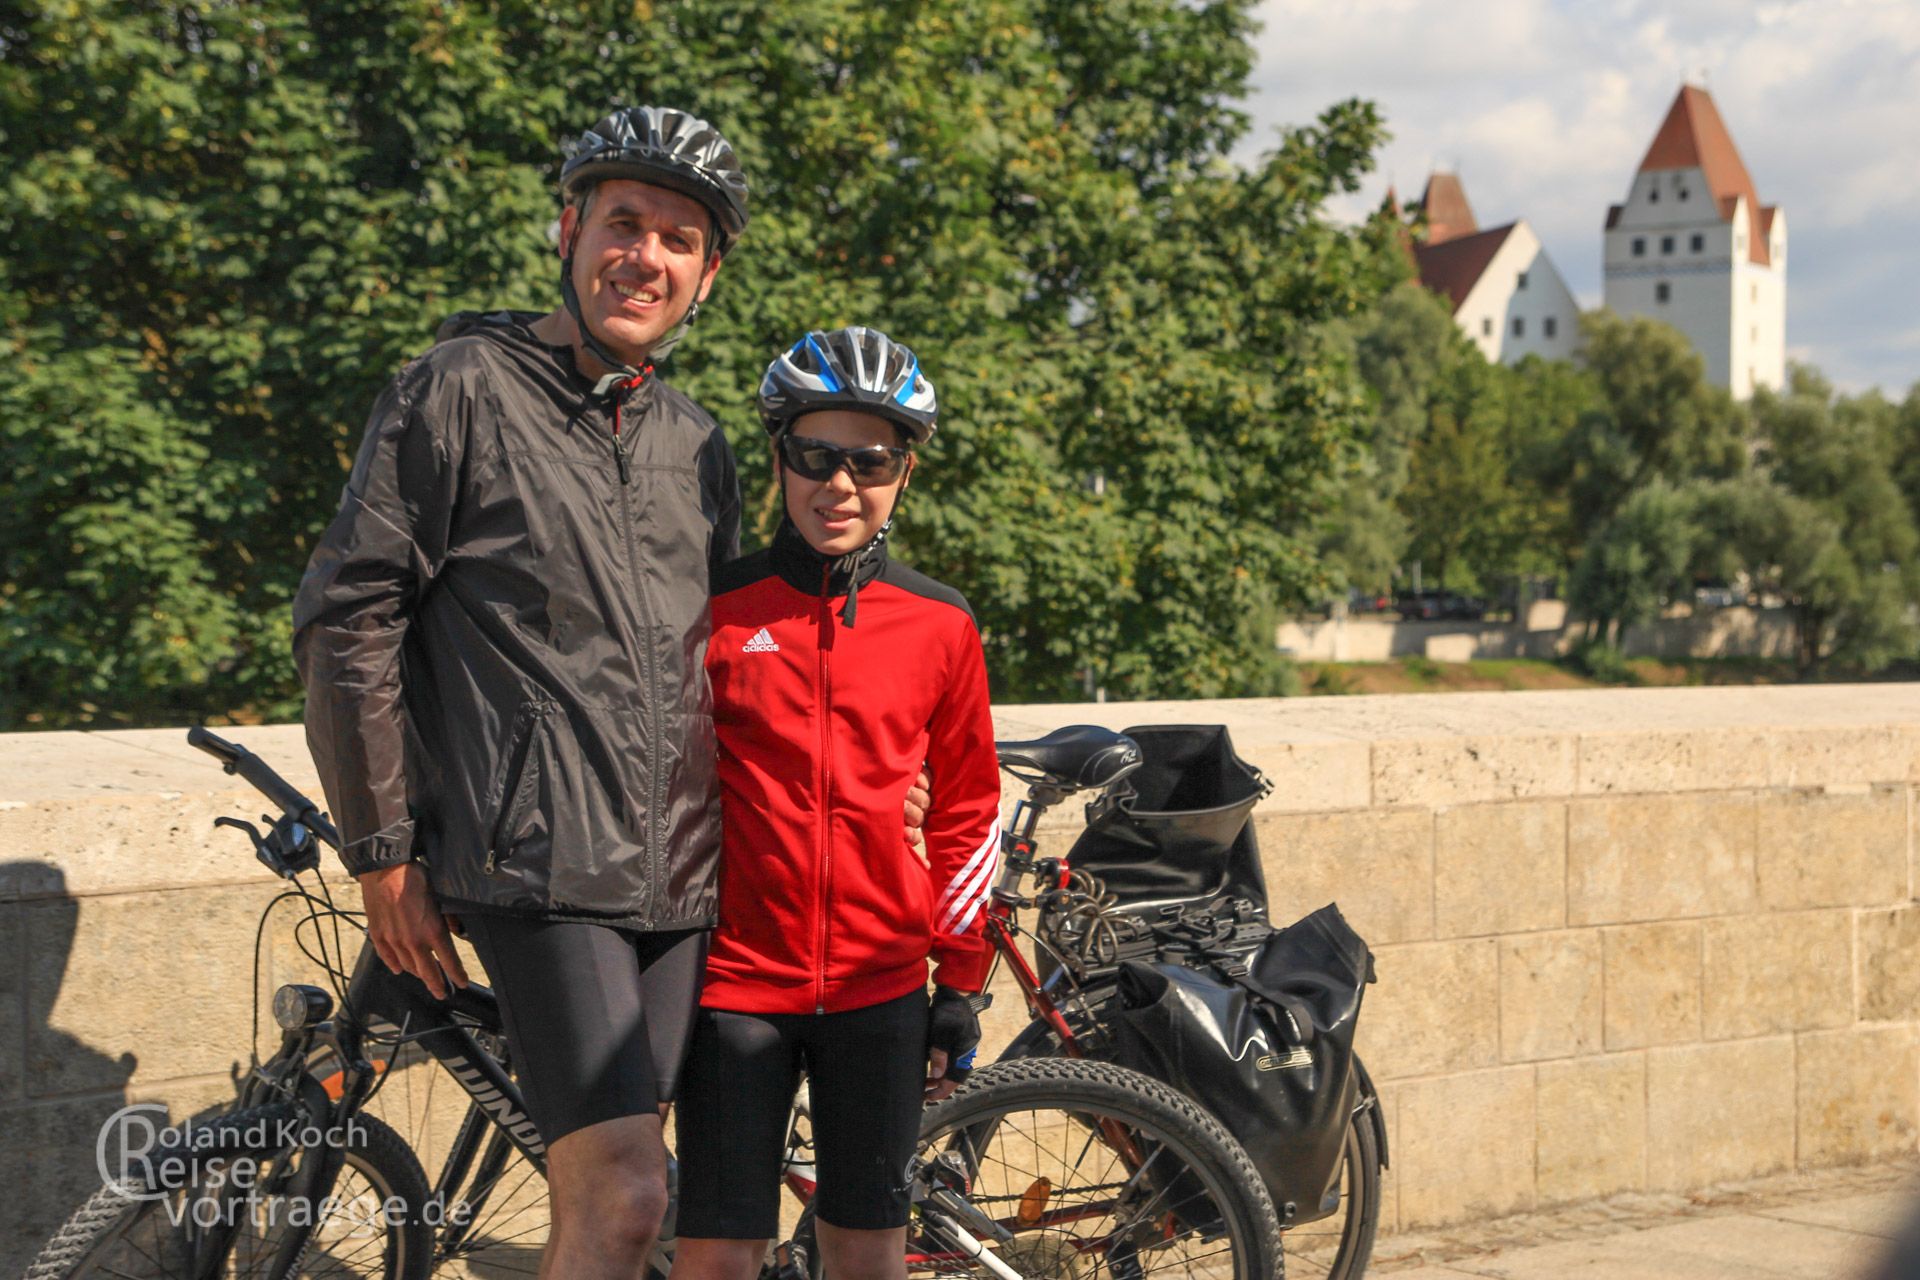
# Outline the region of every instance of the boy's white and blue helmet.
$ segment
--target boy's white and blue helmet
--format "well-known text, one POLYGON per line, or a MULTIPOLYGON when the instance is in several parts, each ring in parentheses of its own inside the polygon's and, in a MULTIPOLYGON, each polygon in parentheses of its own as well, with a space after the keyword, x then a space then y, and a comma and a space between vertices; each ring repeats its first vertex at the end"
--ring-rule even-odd
POLYGON ((827 409, 849 409, 876 414, 899 426, 913 445, 924 444, 936 430, 937 404, 934 386, 922 372, 914 352, 877 330, 860 325, 825 331, 812 331, 769 364, 759 389, 758 404, 763 423, 770 435, 778 435, 802 414, 827 409))

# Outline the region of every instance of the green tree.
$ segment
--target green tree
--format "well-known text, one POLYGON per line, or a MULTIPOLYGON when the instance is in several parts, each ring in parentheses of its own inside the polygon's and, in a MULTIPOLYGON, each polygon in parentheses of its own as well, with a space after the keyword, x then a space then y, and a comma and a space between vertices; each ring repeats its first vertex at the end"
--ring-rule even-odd
POLYGON ((1699 518, 1700 494, 1696 487, 1677 487, 1657 478, 1632 492, 1587 544, 1570 583, 1569 601, 1589 623, 1591 640, 1617 647, 1626 628, 1655 619, 1664 603, 1687 588, 1703 536, 1699 518))
MULTIPOLYGON (((908 7, 833 0, 439 4, 436 0, 253 0, 243 7, 142 0, 19 0, 0 9, 0 123, 8 164, 0 210, 0 396, 35 415, 69 413, 132 436, 159 476, 121 490, 121 507, 26 549, 0 596, 0 636, 69 637, 0 650, 8 721, 73 722, 290 709, 287 604, 312 540, 329 516, 372 395, 454 309, 552 305, 556 259, 545 237, 561 139, 611 104, 639 99, 684 103, 722 125, 754 180, 754 223, 670 374, 723 418, 753 478, 765 453, 749 404, 764 360, 805 327, 877 323, 920 349, 942 392, 944 420, 905 518, 905 555, 965 589, 980 613, 999 697, 1073 697, 1090 681, 1126 696, 1252 692, 1269 685, 1245 619, 1322 583, 1313 537, 1338 461, 1365 414, 1360 385, 1327 329, 1371 303, 1393 279, 1388 226, 1335 227, 1321 213, 1328 196, 1353 189, 1383 135, 1373 109, 1350 102, 1291 132, 1249 173, 1224 162, 1247 125, 1232 105, 1251 66, 1251 0, 946 0, 908 7), (82 406, 59 392, 58 377, 110 368, 82 406), (107 543, 146 574, 109 570, 107 543), (120 656, 79 671, 81 648, 120 656)), ((28 416, 5 437, 18 469, 45 470, 53 497, 105 491, 129 459, 28 416)))
POLYGON ((1913 512, 1894 478, 1898 415, 1878 393, 1840 398, 1815 370, 1795 366, 1783 393, 1757 391, 1752 405, 1758 442, 1757 468, 1784 497, 1746 527, 1748 564, 1777 583, 1794 614, 1799 666, 1810 671, 1831 660, 1875 668, 1914 652, 1913 610, 1920 601, 1920 537, 1913 512))
POLYGON ((1597 386, 1599 402, 1577 419, 1562 460, 1572 527, 1583 541, 1592 537, 1637 490, 1658 479, 1676 487, 1693 479, 1719 479, 1739 475, 1746 461, 1746 427, 1742 412, 1725 391, 1706 383, 1703 360, 1678 330, 1640 316, 1629 320, 1604 309, 1583 315, 1580 361, 1597 386))

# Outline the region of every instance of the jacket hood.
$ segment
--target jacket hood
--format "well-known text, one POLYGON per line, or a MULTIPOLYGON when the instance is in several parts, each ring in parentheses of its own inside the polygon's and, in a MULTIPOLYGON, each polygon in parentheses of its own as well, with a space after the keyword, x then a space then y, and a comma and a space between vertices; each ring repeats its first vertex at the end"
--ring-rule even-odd
POLYGON ((530 332, 530 326, 541 318, 542 313, 529 311, 496 310, 491 312, 467 311, 454 313, 441 322, 435 332, 434 343, 439 345, 464 336, 480 335, 542 345, 530 332))

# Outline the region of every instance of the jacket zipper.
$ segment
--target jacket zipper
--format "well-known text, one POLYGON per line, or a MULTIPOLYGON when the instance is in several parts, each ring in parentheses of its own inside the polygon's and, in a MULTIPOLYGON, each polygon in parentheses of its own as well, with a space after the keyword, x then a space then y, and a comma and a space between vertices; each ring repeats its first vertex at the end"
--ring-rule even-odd
MULTIPOLYGON (((651 370, 651 365, 621 388, 614 401, 612 447, 621 486, 623 538, 637 603, 642 617, 642 633, 639 638, 646 655, 646 680, 653 743, 661 743, 661 693, 652 612, 648 605, 647 590, 636 569, 637 561, 633 544, 633 517, 630 484, 631 475, 622 432, 622 411, 627 394, 644 382, 651 370)), ((660 886, 660 851, 664 840, 660 811, 661 769, 657 758, 649 774, 647 829, 650 837, 644 854, 647 868, 645 920, 654 921, 660 886)))
POLYGON ((624 489, 630 482, 630 471, 621 432, 621 412, 627 388, 623 387, 615 399, 612 432, 612 446, 620 482, 624 489))
POLYGON ((830 594, 831 570, 823 567, 820 600, 820 618, 825 642, 819 645, 820 788, 821 810, 818 840, 819 889, 818 898, 816 996, 816 1014, 824 1014, 824 993, 828 962, 829 930, 829 905, 831 894, 831 817, 833 804, 831 766, 831 644, 833 633, 830 594))

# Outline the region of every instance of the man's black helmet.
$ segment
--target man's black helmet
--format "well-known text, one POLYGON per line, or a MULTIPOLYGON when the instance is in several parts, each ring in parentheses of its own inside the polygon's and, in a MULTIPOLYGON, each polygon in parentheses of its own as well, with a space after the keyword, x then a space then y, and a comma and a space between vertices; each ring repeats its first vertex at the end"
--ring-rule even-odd
POLYGON ((826 409, 854 409, 879 415, 901 428, 914 445, 924 444, 934 433, 937 416, 936 393, 910 349, 877 330, 859 325, 823 332, 810 332, 768 366, 759 390, 758 407, 768 433, 776 435, 805 413, 826 409))
POLYGON ((712 214, 719 232, 718 250, 724 254, 738 239, 748 222, 748 185, 732 148, 712 124, 687 112, 665 107, 640 106, 619 109, 603 118, 576 141, 562 167, 560 184, 563 197, 572 200, 582 188, 607 179, 628 179, 671 189, 699 201, 712 214))

